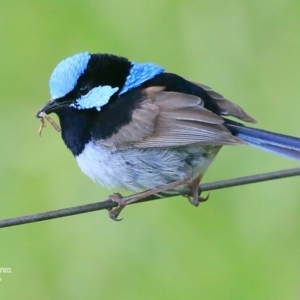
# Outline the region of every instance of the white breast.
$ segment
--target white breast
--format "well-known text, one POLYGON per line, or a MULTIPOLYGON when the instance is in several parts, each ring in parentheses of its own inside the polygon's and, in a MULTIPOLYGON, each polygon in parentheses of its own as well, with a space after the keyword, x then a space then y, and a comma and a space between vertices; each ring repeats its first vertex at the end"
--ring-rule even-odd
MULTIPOLYGON (((124 186, 124 174, 126 166, 124 162, 117 153, 112 154, 111 151, 99 145, 92 142, 89 142, 85 147, 84 151, 79 155, 76 158, 78 164, 83 173, 84 173, 94 181, 97 183, 109 188, 114 188, 124 186)), ((128 186, 127 188, 132 188, 128 186)), ((126 182, 125 185, 126 188, 126 182)))

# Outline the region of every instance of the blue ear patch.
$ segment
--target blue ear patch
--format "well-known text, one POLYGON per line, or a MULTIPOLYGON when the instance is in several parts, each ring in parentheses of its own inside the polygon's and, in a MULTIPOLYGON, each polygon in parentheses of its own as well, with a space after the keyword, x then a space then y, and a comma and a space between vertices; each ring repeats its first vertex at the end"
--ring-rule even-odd
POLYGON ((153 63, 132 63, 132 66, 130 70, 130 74, 127 76, 126 81, 123 88, 120 93, 120 95, 134 88, 139 86, 146 81, 150 79, 151 79, 157 75, 161 74, 165 70, 163 68, 153 63))
POLYGON ((91 55, 87 52, 83 52, 85 53, 80 53, 70 57, 60 62, 55 68, 50 78, 50 82, 49 82, 51 98, 54 99, 59 98, 64 96, 73 90, 77 83, 78 79, 83 73, 86 69, 91 55))
POLYGON ((109 100, 112 95, 120 89, 117 87, 113 88, 110 86, 100 86, 94 88, 87 94, 76 100, 76 102, 70 105, 70 106, 80 110, 81 109, 85 109, 96 108, 99 112, 101 109, 101 107, 108 103, 109 100))

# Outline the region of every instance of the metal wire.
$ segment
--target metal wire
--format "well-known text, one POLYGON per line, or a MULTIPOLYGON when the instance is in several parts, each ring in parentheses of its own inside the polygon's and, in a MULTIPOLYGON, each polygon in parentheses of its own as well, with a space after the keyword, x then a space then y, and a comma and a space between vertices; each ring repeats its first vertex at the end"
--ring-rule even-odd
MULTIPOLYGON (((36 222, 58 218, 91 212, 106 209, 110 209, 117 206, 118 204, 108 199, 104 200, 105 201, 78 206, 41 213, 18 217, 0 220, 0 228, 14 226, 36 222)), ((208 183, 200 185, 201 191, 208 191, 230 187, 265 181, 290 177, 300 175, 300 168, 293 168, 295 169, 290 169, 254 175, 225 180, 208 183)), ((156 197, 148 197, 132 204, 159 199, 164 199, 156 197)), ((167 195, 163 198, 165 198, 172 197, 172 195, 167 195)))

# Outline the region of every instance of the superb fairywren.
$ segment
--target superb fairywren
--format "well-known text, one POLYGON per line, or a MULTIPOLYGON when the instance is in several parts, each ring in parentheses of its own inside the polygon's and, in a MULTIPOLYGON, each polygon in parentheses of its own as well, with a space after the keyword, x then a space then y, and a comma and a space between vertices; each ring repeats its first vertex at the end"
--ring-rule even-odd
POLYGON ((122 196, 115 194, 110 197, 120 205, 109 213, 112 218, 116 219, 122 208, 129 202, 136 201, 146 196, 156 195, 162 192, 188 196, 191 203, 197 206, 201 200, 199 188, 199 182, 210 164, 223 145, 236 145, 247 144, 274 153, 300 160, 300 139, 257 129, 250 128, 225 118, 225 116, 231 116, 246 122, 253 123, 257 122, 241 108, 227 100, 207 86, 189 81, 175 74, 165 72, 163 68, 153 63, 134 63, 125 58, 107 54, 91 54, 86 52, 77 54, 62 61, 55 68, 50 79, 51 100, 38 111, 37 118, 53 112, 58 115, 62 131, 62 138, 75 157, 82 171, 93 180, 109 188, 121 187, 134 191, 147 190, 146 192, 133 195, 128 201, 122 201, 122 196))

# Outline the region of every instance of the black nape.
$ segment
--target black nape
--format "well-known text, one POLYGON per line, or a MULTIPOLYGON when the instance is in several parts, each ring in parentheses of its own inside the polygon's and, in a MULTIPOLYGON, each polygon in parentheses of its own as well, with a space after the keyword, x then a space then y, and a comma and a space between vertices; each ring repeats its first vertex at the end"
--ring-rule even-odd
POLYGON ((131 67, 131 63, 128 59, 109 54, 92 54, 88 64, 87 68, 83 74, 78 81, 79 85, 81 81, 84 82, 92 82, 94 83, 92 87, 100 86, 109 85, 113 87, 119 87, 119 90, 121 90, 125 83, 126 79, 130 72, 131 67))

